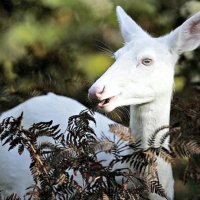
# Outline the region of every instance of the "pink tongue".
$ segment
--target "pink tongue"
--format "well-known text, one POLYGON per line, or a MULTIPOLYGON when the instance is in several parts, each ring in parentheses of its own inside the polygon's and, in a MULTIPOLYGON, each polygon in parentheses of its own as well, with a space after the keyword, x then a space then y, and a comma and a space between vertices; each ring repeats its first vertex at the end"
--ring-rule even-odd
POLYGON ((109 104, 109 99, 106 99, 102 101, 97 105, 101 108, 104 107, 108 102, 109 104))
POLYGON ((98 105, 100 108, 104 107, 105 100, 101 101, 98 105))

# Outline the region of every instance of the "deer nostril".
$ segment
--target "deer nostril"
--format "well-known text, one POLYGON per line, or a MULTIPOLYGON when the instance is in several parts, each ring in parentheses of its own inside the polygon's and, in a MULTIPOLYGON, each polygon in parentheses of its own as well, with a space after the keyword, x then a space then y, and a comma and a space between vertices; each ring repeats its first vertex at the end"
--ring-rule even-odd
POLYGON ((95 91, 96 97, 101 97, 102 94, 104 90, 104 86, 103 88, 99 87, 95 88, 96 90, 95 91))
POLYGON ((96 87, 92 86, 89 90, 89 98, 94 98, 92 99, 99 98, 101 97, 103 92, 104 92, 105 87, 96 87))

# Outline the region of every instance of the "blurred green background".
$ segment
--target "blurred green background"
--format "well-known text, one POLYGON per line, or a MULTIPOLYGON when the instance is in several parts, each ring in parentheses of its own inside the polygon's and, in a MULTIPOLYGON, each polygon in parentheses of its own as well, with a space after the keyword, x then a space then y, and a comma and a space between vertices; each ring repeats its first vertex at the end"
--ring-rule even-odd
MULTIPOLYGON (((90 107, 87 97, 87 91, 92 82, 102 74, 114 61, 109 55, 123 45, 123 41, 118 28, 115 9, 118 4, 139 24, 146 30, 154 36, 159 36, 168 33, 183 22, 186 18, 200 10, 200 1, 172 0, 23 0, 0 0, 0 112, 4 111, 13 107, 31 97, 52 92, 74 98, 86 105, 90 107)), ((195 51, 184 54, 176 68, 175 87, 176 95, 189 96, 192 89, 188 90, 188 86, 194 85, 198 86, 200 78, 200 48, 195 51)), ((178 179, 176 182, 176 194, 175 199, 191 199, 192 195, 198 191, 192 184, 185 186, 178 179)))

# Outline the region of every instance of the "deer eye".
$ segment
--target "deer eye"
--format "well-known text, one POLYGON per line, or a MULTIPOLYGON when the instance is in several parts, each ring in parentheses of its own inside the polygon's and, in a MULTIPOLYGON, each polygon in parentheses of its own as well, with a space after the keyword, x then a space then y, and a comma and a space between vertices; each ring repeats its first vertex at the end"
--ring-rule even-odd
POLYGON ((153 60, 148 58, 144 58, 146 59, 142 59, 142 61, 141 61, 143 65, 148 66, 150 66, 152 64, 153 60))

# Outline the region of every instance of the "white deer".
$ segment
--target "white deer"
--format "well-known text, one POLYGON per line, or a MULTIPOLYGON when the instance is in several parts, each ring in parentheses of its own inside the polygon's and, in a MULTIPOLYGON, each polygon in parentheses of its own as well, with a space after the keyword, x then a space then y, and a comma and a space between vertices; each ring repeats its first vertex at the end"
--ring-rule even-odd
MULTIPOLYGON (((190 51, 198 47, 200 43, 200 12, 189 19, 174 31, 164 37, 154 38, 145 32, 119 7, 117 7, 117 15, 120 25, 122 35, 125 41, 125 45, 115 53, 115 57, 116 61, 101 78, 96 81, 89 91, 89 99, 99 99, 98 107, 104 111, 109 112, 118 106, 130 105, 130 126, 135 137, 141 139, 141 147, 145 149, 149 146, 147 142, 149 136, 156 130, 164 125, 169 125, 170 101, 171 103, 174 75, 174 66, 180 54, 186 51, 190 51)), ((65 130, 68 117, 78 113, 86 108, 77 102, 68 98, 52 94, 33 98, 2 114, 1 120, 9 116, 19 116, 24 110, 24 117, 23 126, 28 127, 35 122, 53 120, 55 124, 61 124, 61 130, 65 130)), ((3 197, 13 192, 17 193, 22 197, 25 192, 25 188, 32 183, 32 179, 29 169, 30 160, 29 156, 26 152, 20 157, 15 149, 7 153, 8 146, 0 146, 0 190, 3 190, 3 197)), ((160 181, 164 188, 169 199, 173 199, 174 194, 173 185, 174 183, 171 166, 159 158, 158 163, 158 173, 160 181)), ((97 121, 97 127, 94 127, 97 134, 103 133, 108 134, 108 124, 114 123, 103 115, 98 114, 94 116, 97 121)), ((167 132, 166 128, 157 135, 157 143, 159 146, 159 139, 167 132)), ((155 194, 151 194, 149 199, 156 200, 164 199, 155 194)), ((168 148, 168 141, 163 145, 168 148)))
MULTIPOLYGON (((141 139, 141 147, 145 149, 148 147, 148 138, 155 130, 164 125, 169 125, 170 107, 174 81, 174 67, 181 53, 193 50, 199 46, 200 42, 200 12, 199 12, 190 18, 179 27, 169 34, 163 37, 155 38, 152 37, 144 31, 125 13, 121 7, 117 7, 117 15, 122 35, 125 41, 125 45, 114 54, 116 61, 92 86, 89 90, 89 95, 90 99, 97 99, 101 102, 98 104, 99 108, 107 112, 111 111, 117 107, 121 106, 130 105, 130 126, 132 130, 132 133, 136 138, 141 139)), ((165 190, 169 199, 173 199, 173 187, 174 183, 171 166, 159 158, 158 163, 158 171, 159 179, 165 190)), ((158 133, 156 140, 158 145, 161 138, 166 131, 166 129, 158 133)), ((150 199, 163 199, 155 194, 150 195, 150 199)), ((167 140, 164 145, 167 149, 169 144, 169 140, 167 140)))

